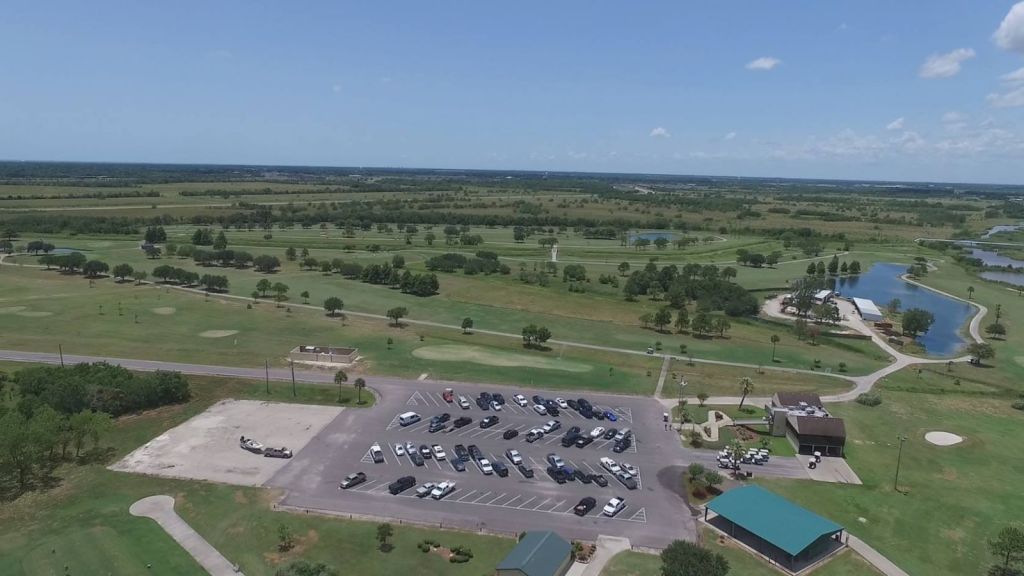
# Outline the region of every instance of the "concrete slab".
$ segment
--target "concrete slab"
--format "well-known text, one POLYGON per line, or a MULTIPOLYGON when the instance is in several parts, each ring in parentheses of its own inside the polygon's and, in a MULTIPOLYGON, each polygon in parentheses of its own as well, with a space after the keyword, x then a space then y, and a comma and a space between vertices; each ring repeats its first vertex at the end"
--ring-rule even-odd
POLYGON ((113 470, 176 478, 195 479, 247 486, 260 486, 287 464, 288 460, 266 457, 243 450, 239 445, 240 436, 251 437, 269 447, 288 447, 297 456, 310 440, 342 412, 343 408, 240 400, 222 400, 202 413, 153 439, 109 467, 113 470))

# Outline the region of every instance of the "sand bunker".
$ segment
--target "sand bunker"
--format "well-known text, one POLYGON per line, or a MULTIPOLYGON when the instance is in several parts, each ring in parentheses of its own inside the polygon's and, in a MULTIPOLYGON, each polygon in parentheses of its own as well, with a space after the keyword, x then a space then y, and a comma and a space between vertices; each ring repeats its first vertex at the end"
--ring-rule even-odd
POLYGON ((438 345, 418 348, 411 353, 416 357, 431 360, 465 362, 501 367, 528 367, 576 372, 588 372, 593 368, 589 365, 572 361, 554 358, 494 350, 468 345, 438 345))
POLYGON ((26 310, 15 313, 19 316, 28 317, 44 317, 49 316, 53 314, 52 312, 44 311, 36 311, 26 310))
POLYGON ((27 309, 27 306, 14 306, 10 307, 4 307, 0 308, 0 314, 14 314, 18 313, 27 309))
POLYGON ((962 442, 963 438, 960 436, 952 433, 940 431, 933 431, 925 434, 926 441, 939 446, 951 446, 962 442))
POLYGON ((157 307, 151 309, 152 312, 159 315, 171 315, 176 312, 176 308, 172 307, 157 307))
POLYGON ((234 335, 238 333, 238 330, 208 330, 199 334, 200 337, 209 338, 220 338, 234 335))

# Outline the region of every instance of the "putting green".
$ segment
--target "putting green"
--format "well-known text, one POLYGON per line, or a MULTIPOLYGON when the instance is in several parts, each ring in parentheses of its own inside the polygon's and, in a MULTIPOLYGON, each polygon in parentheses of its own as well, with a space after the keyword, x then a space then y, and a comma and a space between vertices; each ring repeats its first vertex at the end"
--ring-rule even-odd
POLYGON ((234 335, 238 333, 238 330, 208 330, 199 334, 200 337, 209 338, 220 338, 234 335))
POLYGON ((473 345, 447 345, 426 346, 415 349, 412 353, 415 357, 431 360, 466 362, 499 367, 514 367, 518 366, 574 372, 587 372, 593 370, 590 365, 578 362, 553 358, 493 350, 475 346, 473 345))
POLYGON ((172 307, 157 307, 151 309, 152 312, 159 315, 171 315, 176 312, 176 308, 172 307))

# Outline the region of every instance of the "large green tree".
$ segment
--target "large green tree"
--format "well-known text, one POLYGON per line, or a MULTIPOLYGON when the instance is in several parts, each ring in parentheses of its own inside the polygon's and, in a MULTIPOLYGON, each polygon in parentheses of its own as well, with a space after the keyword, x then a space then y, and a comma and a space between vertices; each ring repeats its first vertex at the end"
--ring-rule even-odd
POLYGON ((662 565, 661 570, 662 576, 725 576, 729 571, 728 561, 720 554, 714 553, 691 542, 678 540, 673 542, 661 552, 662 565))
POLYGON ((930 311, 918 308, 912 308, 905 311, 903 314, 901 323, 904 334, 914 337, 928 331, 934 322, 934 316, 930 311))

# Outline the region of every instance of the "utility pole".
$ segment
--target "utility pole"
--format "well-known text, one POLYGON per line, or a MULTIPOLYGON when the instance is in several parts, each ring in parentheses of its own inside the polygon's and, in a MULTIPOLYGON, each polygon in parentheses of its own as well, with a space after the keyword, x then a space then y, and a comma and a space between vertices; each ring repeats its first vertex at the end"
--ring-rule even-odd
POLYGON ((296 397, 296 384, 294 368, 294 362, 290 360, 291 376, 293 393, 293 397, 296 397))
POLYGON ((907 437, 903 435, 898 436, 899 443, 899 447, 896 471, 894 482, 894 490, 899 492, 898 483, 901 461, 902 452, 902 448, 904 443, 907 439, 907 437))
POLYGON ((267 358, 265 361, 265 375, 266 391, 267 396, 270 394, 269 381, 269 361, 267 358))
POLYGON ((62 350, 62 345, 58 343, 58 347, 60 362, 60 364, 63 369, 64 366, 64 362, 62 350))

